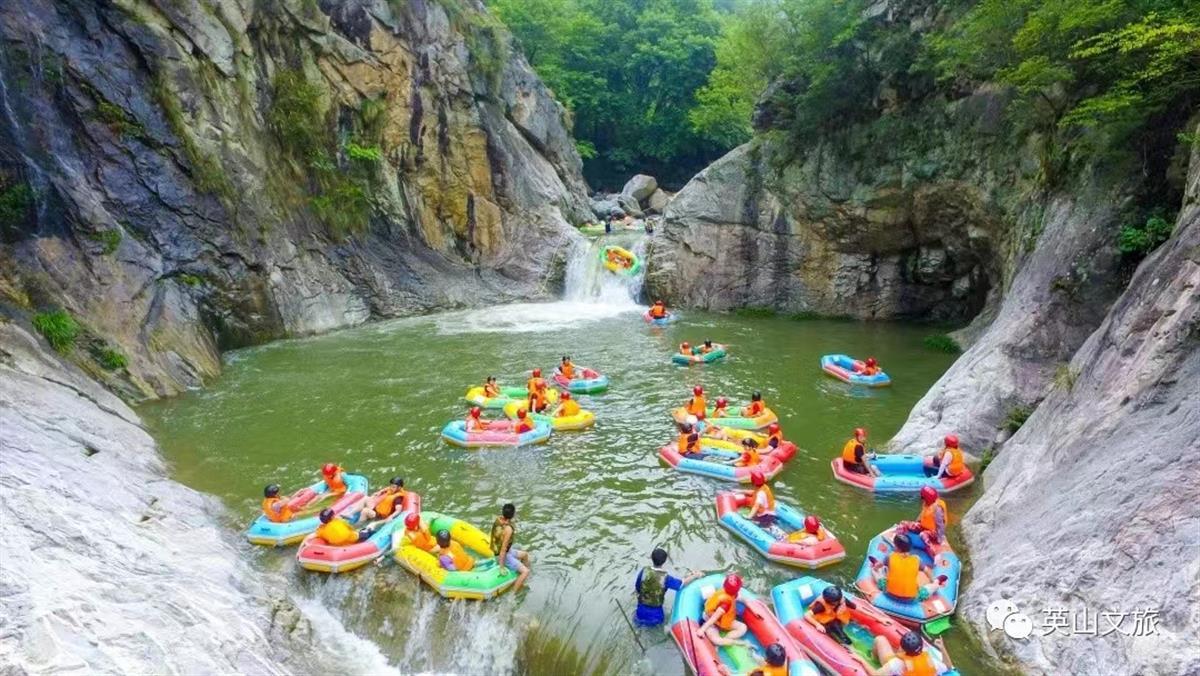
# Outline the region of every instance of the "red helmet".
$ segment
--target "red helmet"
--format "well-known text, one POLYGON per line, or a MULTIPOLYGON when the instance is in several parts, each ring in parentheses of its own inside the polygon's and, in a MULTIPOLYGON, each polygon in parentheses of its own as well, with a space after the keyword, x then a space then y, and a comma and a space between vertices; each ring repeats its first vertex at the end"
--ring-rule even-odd
POLYGON ((686 349, 690 347, 690 344, 686 341, 684 341, 681 345, 682 348, 686 349))
POLYGON ((733 573, 726 575, 723 585, 724 591, 731 596, 736 596, 742 587, 743 581, 739 575, 733 573))
POLYGON ((415 530, 419 527, 420 521, 420 517, 418 513, 414 512, 410 512, 405 516, 404 523, 405 527, 410 530, 415 530))
POLYGON ((337 465, 333 463, 327 463, 323 465, 321 470, 322 474, 326 476, 333 476, 340 469, 337 465))
POLYGON ((481 413, 481 408, 477 406, 470 408, 470 416, 476 418, 480 417, 481 413))
POLYGON ((947 447, 953 448, 957 448, 959 444, 959 440, 957 436, 953 434, 949 434, 944 438, 944 442, 947 447))
POLYGON ((767 427, 768 434, 775 434, 780 432, 780 426, 777 422, 773 422, 767 427))
POLYGON ((517 412, 517 417, 520 419, 525 419, 527 414, 526 409, 522 408, 520 408, 517 412))
POLYGON ((865 438, 867 434, 866 429, 859 427, 861 428, 855 428, 853 433, 855 438, 865 438))
POLYGON ((875 358, 873 357, 869 357, 866 361, 866 365, 869 366, 876 366, 877 362, 875 358))
POLYGON ((761 486, 765 483, 765 479, 764 475, 761 470, 756 469, 751 471, 750 475, 751 481, 755 486, 761 486))
POLYGON ((540 368, 536 368, 532 370, 532 376, 535 377, 540 377, 541 375, 541 370, 540 368))
POLYGON ((933 504, 938 498, 938 492, 932 486, 923 486, 920 490, 920 496, 923 502, 927 504, 933 504))
POLYGON ((569 400, 571 399, 571 395, 569 391, 563 391, 561 394, 561 399, 564 400, 569 400))
POLYGON ((807 515, 804 520, 804 527, 806 532, 814 535, 818 534, 821 526, 820 521, 815 515, 807 515))
POLYGON ((696 395, 702 395, 703 393, 703 387, 699 385, 695 385, 693 389, 693 394, 696 395))
POLYGON ((723 397, 718 397, 716 400, 716 407, 719 408, 726 407, 728 403, 727 398, 723 397))

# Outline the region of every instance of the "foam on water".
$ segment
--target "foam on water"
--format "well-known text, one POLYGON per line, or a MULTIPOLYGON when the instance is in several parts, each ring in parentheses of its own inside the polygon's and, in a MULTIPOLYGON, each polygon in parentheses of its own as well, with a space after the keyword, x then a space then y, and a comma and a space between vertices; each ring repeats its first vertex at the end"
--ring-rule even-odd
POLYGON ((319 599, 296 597, 293 601, 310 623, 323 649, 340 653, 335 656, 336 662, 343 667, 343 673, 382 674, 394 674, 399 676, 402 672, 392 666, 376 644, 349 631, 344 625, 319 599))

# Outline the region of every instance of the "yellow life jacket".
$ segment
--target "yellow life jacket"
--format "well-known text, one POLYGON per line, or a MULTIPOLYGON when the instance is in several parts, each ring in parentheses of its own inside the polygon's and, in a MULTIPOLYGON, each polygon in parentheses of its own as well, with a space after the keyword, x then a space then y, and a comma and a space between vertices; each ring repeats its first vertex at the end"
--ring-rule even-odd
POLYGON ((889 557, 887 565, 886 592, 891 595, 901 599, 915 599, 918 594, 918 575, 920 567, 920 560, 916 555, 893 552, 889 557))

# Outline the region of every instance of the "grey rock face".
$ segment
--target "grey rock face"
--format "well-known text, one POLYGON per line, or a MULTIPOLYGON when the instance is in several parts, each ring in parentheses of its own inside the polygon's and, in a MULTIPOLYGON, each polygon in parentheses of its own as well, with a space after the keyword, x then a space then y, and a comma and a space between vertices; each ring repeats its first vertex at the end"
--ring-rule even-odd
POLYGON ((617 194, 615 198, 621 209, 625 213, 636 218, 641 218, 644 214, 638 201, 631 196, 623 194, 617 194))
POLYGON ((660 188, 654 191, 646 200, 646 207, 645 211, 650 214, 662 214, 673 197, 673 196, 660 188))
POLYGON ((483 6, 471 1, 451 17, 439 3, 371 0, 337 3, 303 1, 77 3, 69 13, 51 0, 0 5, 0 35, 6 54, 0 65, 0 143, 13 150, 0 172, 37 190, 39 205, 9 238, 13 265, 26 292, 65 307, 129 356, 129 387, 143 396, 167 395, 201 383, 219 370, 218 349, 436 308, 549 295, 556 256, 575 235, 568 224, 591 219, 577 154, 558 105, 502 31, 484 31, 483 6), (283 71, 304 73, 330 132, 331 160, 343 176, 355 167, 347 149, 367 123, 377 132, 379 159, 372 174, 368 216, 354 233, 337 232, 320 219, 309 162, 292 159, 271 114, 284 96, 275 87, 283 71), (109 231, 121 234, 115 250, 107 253, 96 237, 109 231), (485 41, 494 58, 470 53, 485 41))
POLYGON ((653 194, 658 188, 657 180, 650 175, 638 174, 629 179, 622 189, 621 194, 626 196, 631 197, 639 202, 643 202, 653 194))

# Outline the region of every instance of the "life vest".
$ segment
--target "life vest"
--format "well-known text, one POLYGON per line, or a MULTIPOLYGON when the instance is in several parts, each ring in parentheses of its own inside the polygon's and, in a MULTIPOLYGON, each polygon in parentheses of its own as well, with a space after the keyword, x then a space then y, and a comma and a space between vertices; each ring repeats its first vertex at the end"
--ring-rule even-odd
POLYGON ((713 593, 706 602, 704 608, 704 615, 707 617, 712 615, 719 608, 724 611, 720 619, 717 621, 716 626, 723 631, 730 631, 736 618, 736 600, 723 590, 718 590, 713 593))
POLYGON ((277 523, 282 523, 292 520, 293 513, 286 501, 278 497, 271 498, 265 498, 262 502, 262 510, 265 516, 271 521, 277 523), (275 507, 278 504, 282 505, 276 511, 275 507))
POLYGON ((486 384, 484 387, 484 393, 485 397, 491 398, 495 398, 499 396, 500 392, 498 386, 491 384, 486 384))
POLYGON ((923 505, 921 509, 918 521, 922 528, 935 533, 937 529, 936 518, 936 508, 941 507, 944 520, 948 514, 944 500, 938 498, 936 502, 930 505, 923 505))
POLYGON ((843 462, 847 464, 855 464, 861 462, 856 456, 856 449, 861 444, 857 440, 852 438, 845 443, 841 455, 843 462))
POLYGON ((656 318, 663 318, 666 313, 665 306, 655 304, 650 309, 650 313, 651 317, 656 318))
POLYGON ((560 406, 557 415, 559 417, 563 417, 576 416, 581 412, 581 408, 578 403, 573 400, 566 400, 560 406))
POLYGON ((493 524, 490 536, 490 543, 494 554, 499 555, 502 548, 504 527, 507 526, 511 528, 511 534, 509 542, 509 549, 513 549, 515 542, 515 535, 516 531, 515 526, 510 522, 504 524, 498 516, 493 524))
POLYGON ((773 448, 778 448, 783 440, 781 431, 769 435, 768 437, 767 444, 773 448))
POLYGON ((653 607, 662 607, 664 602, 666 590, 665 583, 667 573, 647 566, 642 571, 640 587, 638 591, 638 603, 644 606, 653 607))
POLYGON ((469 415, 468 414, 465 424, 465 428, 467 432, 481 431, 486 428, 482 419, 469 415))
POLYGON ((900 599, 915 599, 918 594, 918 577, 920 560, 916 555, 894 552, 888 557, 886 584, 886 592, 890 595, 900 599))
POLYGON ((402 489, 397 491, 385 493, 376 505, 374 510, 377 515, 381 517, 388 517, 395 511, 397 501, 401 501, 406 492, 402 489))
POLYGON ((574 368, 573 364, 567 363, 560 366, 560 372, 566 379, 570 380, 574 378, 574 368))
POLYGON ((699 442, 698 437, 696 441, 690 441, 691 433, 682 433, 678 435, 677 445, 677 449, 681 454, 686 453, 698 451, 699 442))
POLYGON ((514 427, 514 431, 518 434, 528 432, 534 429, 534 426, 528 417, 527 419, 517 421, 514 427))
POLYGON ((814 618, 821 624, 827 624, 834 620, 838 620, 844 625, 848 624, 851 619, 850 609, 845 604, 844 599, 838 603, 836 607, 832 608, 823 598, 818 598, 808 607, 813 613, 814 618), (818 613, 818 603, 820 609, 818 613))
POLYGON ((347 522, 339 518, 333 518, 327 523, 320 525, 316 532, 316 536, 323 540, 328 544, 334 546, 343 546, 353 544, 358 541, 358 532, 347 522))
POLYGON ((540 377, 531 377, 527 382, 527 391, 531 394, 535 394, 540 397, 546 387, 546 383, 544 379, 540 377))
POLYGON ((428 552, 432 552, 436 545, 436 541, 429 533, 422 529, 418 528, 417 530, 406 530, 404 534, 411 545, 428 552))
POLYGON ((728 416, 728 412, 727 407, 720 406, 713 409, 712 417, 717 418, 722 418, 728 416))
POLYGON ((449 555, 457 571, 465 572, 473 569, 475 561, 463 548, 458 542, 451 540, 448 546, 441 551, 445 554, 449 555))
POLYGON ((951 460, 947 470, 949 475, 953 476, 957 476, 963 473, 966 468, 963 453, 961 449, 957 447, 951 447, 944 449, 951 453, 951 460))
POLYGON ((766 514, 774 514, 776 505, 772 490, 766 483, 756 489, 752 504, 758 504, 760 495, 765 495, 767 505, 764 511, 758 513, 759 515, 766 514))
POLYGON ((928 652, 924 651, 914 657, 903 653, 900 656, 904 663, 906 676, 937 676, 937 667, 928 652))
POLYGON ((344 480, 344 473, 339 469, 332 478, 326 478, 325 481, 330 493, 346 493, 347 487, 344 480))
POLYGON ((686 408, 687 413, 701 419, 705 418, 706 412, 706 403, 705 398, 701 395, 697 395, 690 398, 686 408))
POLYGON ((863 375, 870 376, 876 375, 879 371, 879 367, 865 366, 862 371, 863 375))
POLYGON ((814 537, 819 542, 823 542, 828 538, 828 534, 823 526, 819 526, 818 531, 815 535, 807 532, 808 531, 802 529, 791 533, 788 537, 788 541, 793 543, 800 542, 810 536, 814 537))
POLYGON ((746 417, 753 417, 762 414, 765 408, 765 404, 761 401, 752 401, 748 406, 746 410, 746 417))
POLYGON ((759 453, 757 449, 749 449, 743 452, 741 460, 743 466, 752 467, 758 465, 761 461, 759 453))
POLYGON ((775 666, 767 664, 762 665, 754 670, 751 674, 759 674, 762 676, 788 676, 789 672, 786 663, 783 665, 775 666))

